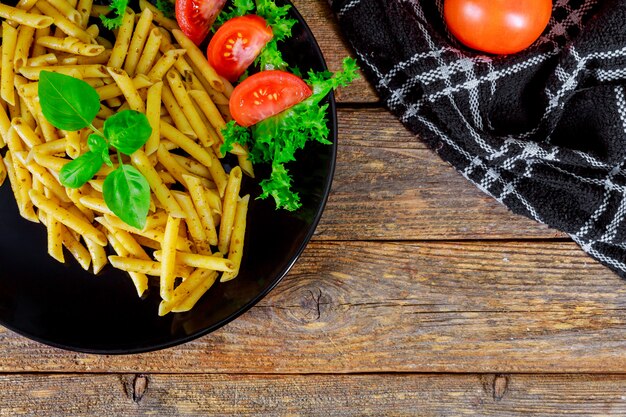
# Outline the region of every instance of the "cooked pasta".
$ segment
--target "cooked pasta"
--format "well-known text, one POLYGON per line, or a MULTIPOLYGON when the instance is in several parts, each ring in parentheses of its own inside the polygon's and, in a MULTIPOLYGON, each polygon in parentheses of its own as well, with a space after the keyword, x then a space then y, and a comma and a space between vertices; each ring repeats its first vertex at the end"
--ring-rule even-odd
POLYGON ((167 18, 146 1, 140 0, 141 13, 126 9, 114 43, 100 37, 99 26, 89 25, 89 18, 104 11, 89 0, 21 0, 16 8, 0 4, 0 17, 4 17, 0 94, 0 185, 8 179, 22 217, 47 227, 48 254, 59 262, 67 262, 63 247, 85 269, 98 273, 108 264, 128 273, 140 297, 150 288, 150 277, 155 277, 154 288, 162 299, 158 314, 188 311, 217 280, 227 281, 236 277, 240 268, 249 196, 240 196, 242 173, 253 175, 245 149, 237 145, 231 152, 242 162, 227 173, 218 156, 223 137, 220 132, 230 115, 223 113, 231 85, 215 73, 197 47, 179 31, 176 22, 167 18), (127 108, 145 114, 153 132, 145 145, 123 162, 133 165, 146 179, 150 187, 150 208, 145 228, 140 230, 126 224, 107 206, 103 192, 104 178, 119 166, 115 157, 113 167, 103 165, 91 180, 78 189, 64 188, 59 175, 66 165, 86 152, 90 130, 65 131, 55 128, 44 116, 38 96, 38 85, 42 71, 56 72, 81 79, 93 87, 100 97, 101 107, 91 124, 101 129, 105 120, 127 108))

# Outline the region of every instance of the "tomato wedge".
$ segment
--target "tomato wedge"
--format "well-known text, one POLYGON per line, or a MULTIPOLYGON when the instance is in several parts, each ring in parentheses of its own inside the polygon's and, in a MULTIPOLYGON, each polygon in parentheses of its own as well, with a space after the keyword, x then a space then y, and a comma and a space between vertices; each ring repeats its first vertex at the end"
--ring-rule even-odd
POLYGON ((273 32, 264 19, 256 15, 247 15, 230 19, 219 28, 212 38, 208 46, 207 55, 209 62, 216 72, 231 82, 237 81, 247 68, 256 58, 264 47, 273 37, 273 32))
POLYGON ((198 46, 207 36, 211 26, 227 0, 176 0, 175 9, 176 19, 183 33, 198 46))
POLYGON ((247 78, 234 89, 230 99, 229 106, 232 116, 239 125, 246 127, 253 125, 269 117, 273 116, 311 96, 312 90, 303 80, 293 74, 277 70, 270 70, 257 73, 247 78))

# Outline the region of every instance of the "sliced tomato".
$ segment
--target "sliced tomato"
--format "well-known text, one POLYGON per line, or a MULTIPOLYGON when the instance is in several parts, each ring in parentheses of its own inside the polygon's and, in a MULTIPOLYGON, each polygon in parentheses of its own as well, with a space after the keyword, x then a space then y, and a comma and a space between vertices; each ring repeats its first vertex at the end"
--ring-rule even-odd
POLYGON ((175 9, 176 19, 183 33, 193 41, 198 46, 206 37, 214 21, 227 0, 176 0, 175 9))
POLYGON ((293 74, 277 70, 270 70, 257 73, 249 77, 237 86, 232 93, 229 104, 230 111, 235 121, 241 126, 248 127, 277 114, 311 96, 312 90, 303 80, 293 74))
POLYGON ((237 81, 247 68, 256 58, 264 47, 273 37, 273 32, 264 19, 256 15, 247 15, 230 19, 219 28, 212 38, 208 46, 207 55, 210 64, 220 75, 232 82, 237 81))

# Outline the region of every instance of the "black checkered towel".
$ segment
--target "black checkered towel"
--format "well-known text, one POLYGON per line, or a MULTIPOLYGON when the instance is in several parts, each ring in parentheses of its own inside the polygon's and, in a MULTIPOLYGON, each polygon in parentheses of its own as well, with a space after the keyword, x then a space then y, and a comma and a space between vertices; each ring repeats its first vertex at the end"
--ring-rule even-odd
POLYGON ((427 142, 438 154, 478 187, 512 210, 566 232, 588 253, 625 278, 626 271, 626 0, 556 0, 551 21, 541 38, 526 51, 511 56, 484 56, 463 47, 447 32, 442 16, 443 0, 331 0, 344 33, 353 46, 362 67, 386 105, 409 129, 427 142))

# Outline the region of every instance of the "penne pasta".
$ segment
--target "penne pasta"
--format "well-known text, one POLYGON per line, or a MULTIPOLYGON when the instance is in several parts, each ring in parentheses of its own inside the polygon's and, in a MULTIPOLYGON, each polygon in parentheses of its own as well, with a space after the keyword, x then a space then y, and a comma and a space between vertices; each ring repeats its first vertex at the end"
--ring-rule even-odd
POLYGON ((50 5, 56 9, 71 22, 79 26, 85 28, 82 25, 82 18, 80 14, 68 1, 64 0, 47 0, 50 5))
POLYGON ((66 153, 70 158, 75 159, 81 155, 81 140, 79 132, 73 131, 69 131, 71 132, 66 132, 65 141, 66 145, 65 150, 66 153))
MULTIPOLYGON (((34 57, 38 57, 37 56, 46 54, 46 50, 45 47, 37 45, 35 42, 32 47, 32 49, 31 56, 34 57)), ((51 28, 49 27, 43 27, 45 28, 36 29, 35 34, 35 40, 39 38, 39 37, 48 36, 51 32, 51 28)))
POLYGON ((124 71, 130 76, 134 76, 136 68, 145 45, 151 25, 153 15, 149 8, 147 8, 142 11, 135 27, 125 60, 124 65, 124 71))
POLYGON ((33 155, 39 154, 42 155, 47 155, 58 154, 62 152, 66 149, 66 139, 59 139, 54 141, 43 143, 40 145, 34 146, 31 150, 30 154, 33 155))
POLYGON ((66 52, 83 56, 93 57, 101 54, 105 51, 105 47, 101 45, 95 45, 90 43, 86 43, 74 37, 69 36, 65 38, 61 39, 51 36, 42 36, 36 40, 36 43, 49 49, 66 52))
POLYGON ((206 240, 210 245, 215 246, 218 244, 218 236, 210 205, 207 198, 207 194, 205 189, 196 177, 189 175, 185 175, 184 178, 188 188, 190 196, 201 224, 202 224, 206 236, 206 240))
MULTIPOLYGON (((124 230, 134 235, 141 236, 155 241, 162 242, 164 237, 164 231, 156 229, 144 230, 139 230, 128 225, 116 217, 104 214, 104 218, 109 224, 118 229, 124 230)), ((182 251, 190 251, 193 243, 186 239, 179 239, 177 242, 177 250, 182 251)))
POLYGON ((180 218, 176 218, 169 216, 166 225, 164 235, 164 239, 162 243, 162 250, 159 251, 162 255, 160 259, 162 267, 160 277, 160 294, 162 299, 167 300, 171 300, 174 287, 175 271, 177 255, 176 248, 176 243, 178 239, 180 224, 180 218))
POLYGON ((112 49, 106 49, 101 53, 94 56, 76 56, 76 65, 87 65, 102 64, 106 64, 110 59, 112 53, 112 49))
POLYGON ((6 140, 8 132, 11 126, 11 123, 4 107, 0 106, 0 148, 3 148, 6 144, 6 140))
MULTIPOLYGON (((160 276, 162 268, 162 263, 160 262, 149 260, 118 256, 110 256, 109 259, 113 266, 119 269, 130 272, 136 272, 153 276, 160 276)), ((193 270, 192 268, 177 264, 174 270, 174 275, 178 277, 187 277, 191 275, 193 270)))
POLYGON ((11 124, 14 130, 16 131, 23 142, 30 149, 38 145, 42 145, 42 140, 32 129, 28 124, 24 122, 22 118, 18 117, 19 118, 14 118, 11 124))
POLYGON ((44 54, 28 59, 26 63, 27 66, 36 67, 52 65, 58 64, 58 60, 56 55, 52 53, 47 53, 49 54, 44 54))
POLYGON ((55 221, 54 217, 48 213, 46 222, 47 230, 47 237, 48 251, 49 255, 61 263, 65 263, 65 258, 63 250, 63 236, 64 232, 62 224, 56 220, 55 221))
POLYGON ((43 67, 21 67, 19 70, 20 74, 30 80, 39 80, 39 75, 42 70, 56 72, 83 79, 88 78, 99 78, 110 76, 103 65, 80 65, 74 64, 72 65, 60 65, 43 67))
MULTIPOLYGON (((57 29, 69 36, 77 38, 86 43, 91 43, 93 39, 85 30, 70 20, 54 7, 46 0, 38 0, 36 7, 45 15, 52 18, 53 22, 57 29)), ((33 26, 39 28, 42 26, 33 26)))
POLYGON ((142 247, 128 231, 112 226, 109 221, 107 221, 105 217, 97 217, 95 220, 103 226, 108 232, 112 234, 115 238, 124 248, 128 254, 138 259, 149 260, 150 258, 142 247))
POLYGON ((94 242, 90 239, 86 237, 85 241, 89 255, 91 259, 91 264, 93 268, 93 273, 97 274, 106 266, 108 262, 106 253, 104 248, 94 242))
POLYGON ((159 53, 159 47, 161 40, 163 36, 159 30, 155 28, 150 30, 148 38, 146 42, 135 71, 139 74, 145 74, 149 72, 157 58, 157 54, 159 53))
POLYGON ((158 160, 159 162, 176 181, 186 186, 184 175, 188 173, 178 163, 173 157, 170 153, 162 144, 158 149, 157 154, 158 160))
POLYGON ((231 171, 228 177, 228 180, 224 195, 223 204, 223 208, 221 224, 219 229, 218 248, 222 254, 227 254, 229 250, 233 224, 234 224, 235 213, 242 179, 242 173, 240 167, 234 167, 231 171))
MULTIPOLYGON (((75 259, 76 259, 83 269, 88 270, 91 263, 91 257, 89 252, 67 228, 63 226, 62 237, 63 245, 65 246, 75 259)), ((48 215, 52 215, 49 212, 48 215)))
POLYGON ((184 49, 172 49, 163 54, 153 66, 148 74, 147 74, 149 78, 156 81, 160 81, 165 75, 175 64, 186 52, 184 49))
POLYGON ((221 131, 225 128, 226 124, 224 119, 206 91, 202 90, 191 90, 189 95, 195 102, 202 111, 208 120, 215 129, 223 144, 224 138, 221 131))
MULTIPOLYGON (((229 272, 233 270, 233 264, 231 261, 220 256, 208 255, 203 255, 186 252, 178 252, 176 255, 176 261, 184 265, 209 270, 224 272, 229 272)), ((157 260, 161 260, 163 257, 163 251, 155 251, 154 255, 157 260)))
POLYGON ((98 230, 92 225, 54 202, 35 190, 30 190, 28 194, 33 204, 48 214, 53 216, 58 221, 65 225, 65 226, 90 239, 101 246, 105 246, 107 242, 103 233, 98 230))
MULTIPOLYGON (((17 30, 4 21, 2 24, 3 33, 2 42, 2 57, 0 73, 0 97, 9 104, 14 106, 16 104, 14 84, 14 56, 17 43, 17 30)), ((0 17, 1 15, 2 7, 5 7, 0 4, 0 17)))
POLYGON ((86 207, 94 211, 104 214, 108 214, 113 215, 113 213, 106 204, 103 199, 91 196, 84 196, 80 198, 80 202, 86 207))
POLYGON ((205 254, 210 253, 209 243, 207 240, 207 235, 199 216, 195 208, 192 200, 188 194, 176 191, 173 193, 179 204, 185 213, 185 220, 189 233, 195 244, 198 253, 205 254))
POLYGON ((241 265, 246 226, 246 219, 250 195, 246 195, 238 201, 234 219, 230 246, 228 254, 228 258, 233 264, 233 272, 226 272, 220 277, 220 282, 227 282, 237 277, 241 265))
POLYGON ((35 4, 36 4, 37 0, 20 0, 15 7, 21 10, 28 11, 32 9, 35 4))
POLYGON ((135 18, 135 13, 129 8, 127 8, 123 17, 121 26, 118 30, 115 44, 113 47, 110 59, 109 58, 108 66, 114 68, 121 69, 122 67, 129 48, 134 26, 135 18))
POLYGON ((211 146, 213 142, 209 135, 208 126, 203 122, 195 108, 185 88, 178 72, 174 70, 170 70, 167 74, 166 77, 171 90, 179 106, 185 109, 185 115, 190 124, 203 146, 207 147, 211 146))
POLYGON ((5 166, 7 170, 18 205, 19 212, 26 219, 33 222, 39 222, 38 218, 34 211, 33 203, 29 195, 29 191, 32 187, 32 177, 28 169, 17 159, 17 154, 24 150, 20 139, 16 131, 11 127, 7 136, 7 146, 9 150, 5 156, 5 166))
POLYGON ((196 303, 208 290, 215 282, 218 276, 218 272, 201 269, 196 269, 185 281, 178 286, 174 292, 171 300, 167 301, 163 300, 159 306, 159 315, 162 316, 171 312, 182 312, 189 311, 196 303))
POLYGON ((219 76, 211 66, 209 65, 207 60, 197 46, 178 29, 173 29, 172 34, 181 46, 183 48, 187 51, 187 54, 192 62, 196 65, 203 77, 208 81, 212 88, 219 92, 223 92, 225 88, 224 84, 219 76))
POLYGON ((171 30, 176 29, 180 29, 176 21, 172 19, 165 17, 163 13, 148 1, 146 0, 140 0, 139 2, 140 8, 142 11, 147 8, 153 13, 153 20, 159 24, 162 27, 171 31, 171 30))
MULTIPOLYGON (((30 13, 21 8, 16 8, 0 3, 0 17, 16 23, 38 29, 48 27, 54 23, 53 17, 30 13)), ((3 27, 3 29, 3 42, 5 34, 3 27)))
POLYGON ((172 195, 169 189, 165 185, 143 151, 139 150, 132 155, 132 160, 133 164, 144 176, 149 184, 157 199, 168 212, 171 216, 179 218, 184 217, 184 213, 172 195))
MULTIPOLYGON (((145 274, 133 271, 129 271, 129 275, 131 278, 135 287, 137 293, 139 297, 142 297, 145 292, 148 288, 148 279, 145 274)), ((108 234, 107 237, 108 241, 111 245, 116 253, 120 256, 128 256, 128 252, 126 250, 117 240, 112 234, 108 234)))
MULTIPOLYGON (((96 91, 100 97, 101 101, 113 99, 123 95, 122 89, 115 83, 96 88, 96 91)), ((135 90, 137 91, 143 88, 149 87, 154 83, 144 75, 139 75, 132 79, 132 84, 135 90)), ((114 70, 112 67, 108 69, 114 70)))
POLYGON ((15 48, 13 62, 14 69, 17 70, 23 66, 27 65, 28 56, 31 46, 34 40, 35 28, 29 26, 21 25, 18 31, 15 48))
POLYGON ((76 7, 76 9, 80 15, 80 19, 79 23, 82 28, 87 28, 89 18, 92 10, 93 4, 93 0, 78 0, 76 7))
POLYGON ((221 160, 220 147, 224 140, 222 132, 230 116, 227 110, 232 85, 217 75, 197 46, 180 32, 178 25, 146 0, 139 0, 141 13, 126 9, 112 44, 93 17, 109 13, 110 8, 92 4, 94 0, 20 0, 16 7, 0 5, 0 17, 4 18, 0 54, 0 147, 8 147, 0 156, 0 185, 8 178, 21 216, 30 221, 42 223, 47 229, 47 251, 58 262, 68 262, 67 252, 85 269, 98 274, 108 265, 128 273, 139 297, 148 292, 148 276, 158 277, 159 314, 188 311, 217 280, 226 281, 236 278, 241 267, 249 196, 239 198, 243 173, 252 174, 247 149, 234 144, 227 174, 221 160), (67 178, 67 165, 88 151, 95 152, 94 142, 88 142, 93 129, 104 130, 105 120, 124 110, 133 110, 145 114, 152 131, 145 145, 131 155, 109 153, 114 165, 94 167, 96 174, 79 188, 65 188, 61 182, 67 178), (39 79, 42 69, 81 79, 97 92, 102 105, 88 128, 72 131, 57 130, 46 118, 39 93, 39 79), (107 204, 110 194, 103 193, 107 176, 119 167, 120 163, 131 164, 143 175, 150 187, 150 204, 144 228, 139 230, 123 222, 107 204))
MULTIPOLYGON (((194 139, 197 138, 195 131, 192 128, 168 85, 164 84, 162 90, 162 100, 169 114, 172 118, 177 129, 186 135, 194 139)), ((162 118, 161 121, 165 121, 162 118)))
POLYGON ((157 82, 148 89, 146 108, 146 115, 152 129, 152 132, 150 137, 145 144, 145 152, 148 157, 159 149, 160 137, 160 111, 162 107, 162 99, 161 101, 163 82, 157 82))
POLYGON ((133 110, 145 113, 145 104, 134 85, 133 81, 126 72, 126 71, 113 68, 107 68, 108 72, 113 78, 117 85, 120 89, 129 104, 129 107, 133 110))
POLYGON ((0 186, 2 186, 2 185, 6 179, 7 175, 7 173, 2 156, 0 154, 0 186))

